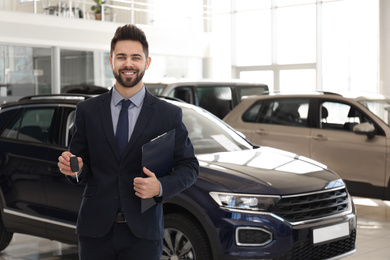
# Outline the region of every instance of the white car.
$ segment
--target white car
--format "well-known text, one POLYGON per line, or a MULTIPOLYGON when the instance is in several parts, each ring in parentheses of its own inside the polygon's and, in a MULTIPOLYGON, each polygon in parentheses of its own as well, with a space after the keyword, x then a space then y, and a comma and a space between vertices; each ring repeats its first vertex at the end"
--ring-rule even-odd
POLYGON ((326 92, 324 93, 300 94, 265 94, 254 97, 246 98, 225 117, 224 121, 243 134, 253 143, 258 145, 269 146, 286 150, 308 157, 323 163, 340 174, 347 184, 348 189, 352 195, 390 200, 390 116, 389 112, 390 106, 390 99, 379 95, 368 97, 359 96, 354 98, 326 92))

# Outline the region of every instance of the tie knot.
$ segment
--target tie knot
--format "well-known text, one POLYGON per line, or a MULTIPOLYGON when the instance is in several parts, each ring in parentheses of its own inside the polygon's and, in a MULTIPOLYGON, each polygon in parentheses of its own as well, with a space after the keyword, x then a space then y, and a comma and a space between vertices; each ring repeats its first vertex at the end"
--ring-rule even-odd
POLYGON ((129 100, 125 100, 124 98, 121 102, 122 104, 122 108, 127 109, 128 109, 131 103, 133 103, 129 100))

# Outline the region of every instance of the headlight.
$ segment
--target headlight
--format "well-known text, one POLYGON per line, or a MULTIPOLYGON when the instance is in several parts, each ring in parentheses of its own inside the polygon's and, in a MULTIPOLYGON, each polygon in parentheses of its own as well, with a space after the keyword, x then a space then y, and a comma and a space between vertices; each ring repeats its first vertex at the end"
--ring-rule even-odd
POLYGON ((262 211, 266 211, 264 212, 270 211, 279 200, 281 196, 271 196, 248 194, 238 194, 232 193, 214 192, 210 192, 210 195, 221 207, 233 210, 243 210, 262 211))

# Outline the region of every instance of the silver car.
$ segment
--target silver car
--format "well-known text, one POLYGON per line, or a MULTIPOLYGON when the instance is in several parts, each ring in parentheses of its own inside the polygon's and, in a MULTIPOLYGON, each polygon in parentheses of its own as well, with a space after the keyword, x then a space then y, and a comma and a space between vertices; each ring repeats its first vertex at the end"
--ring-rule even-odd
POLYGON ((242 133, 253 143, 258 145, 269 146, 286 150, 308 157, 323 163, 340 174, 347 184, 349 190, 352 195, 390 200, 390 112, 390 99, 379 95, 371 96, 348 97, 332 93, 313 93, 311 94, 266 94, 243 99, 241 103, 225 117, 224 121, 242 133))

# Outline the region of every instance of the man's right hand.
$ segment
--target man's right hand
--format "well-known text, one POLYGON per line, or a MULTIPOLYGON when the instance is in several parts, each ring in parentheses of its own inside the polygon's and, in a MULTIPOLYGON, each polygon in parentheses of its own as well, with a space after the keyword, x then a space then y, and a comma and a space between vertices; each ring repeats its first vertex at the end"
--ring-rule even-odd
MULTIPOLYGON (((57 164, 61 173, 66 174, 64 175, 76 176, 79 172, 76 173, 71 171, 70 162, 70 157, 74 156, 70 153, 71 152, 66 151, 62 153, 62 154, 58 159, 58 164, 57 164)), ((83 166, 83 162, 81 157, 77 157, 80 171, 81 170, 83 166)))

